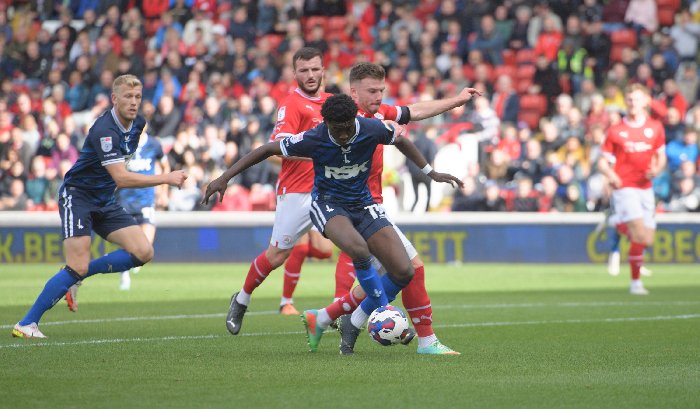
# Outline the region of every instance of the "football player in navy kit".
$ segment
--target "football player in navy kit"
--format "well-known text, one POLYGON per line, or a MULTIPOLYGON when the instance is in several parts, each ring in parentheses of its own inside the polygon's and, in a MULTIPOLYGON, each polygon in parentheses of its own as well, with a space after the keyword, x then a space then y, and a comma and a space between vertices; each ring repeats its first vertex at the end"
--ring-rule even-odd
POLYGON ((138 146, 141 133, 146 124, 145 119, 138 114, 142 97, 142 85, 138 78, 127 74, 116 78, 113 83, 111 97, 113 108, 100 116, 91 127, 77 161, 67 173, 59 193, 59 209, 64 253, 67 263, 57 274, 50 278, 25 317, 16 324, 12 331, 12 336, 24 338, 46 338, 39 329, 38 324, 43 314, 60 300, 71 286, 84 279, 98 273, 120 272, 144 264, 153 258, 153 248, 133 217, 127 213, 117 201, 114 193, 116 188, 132 188, 156 186, 163 184, 180 187, 187 177, 182 170, 160 175, 144 175, 127 171, 126 163, 138 146), (122 248, 90 262, 91 231, 122 248))
POLYGON ((353 321, 365 321, 373 310, 392 301, 398 292, 409 283, 413 275, 413 267, 402 242, 384 213, 383 208, 374 202, 367 183, 373 155, 377 144, 393 144, 435 181, 455 184, 461 186, 461 180, 451 175, 435 172, 409 139, 401 136, 403 129, 394 123, 386 123, 376 119, 357 117, 357 106, 349 96, 340 94, 328 98, 320 110, 325 122, 310 130, 263 145, 242 158, 220 176, 208 185, 203 200, 205 204, 213 194, 218 193, 221 201, 230 179, 242 171, 272 155, 307 157, 313 160, 315 176, 312 194, 311 218, 315 226, 341 249, 350 255, 356 268, 358 281, 368 295, 362 302, 353 321), (370 260, 371 255, 375 256, 389 273, 380 278, 370 260))
MULTIPOLYGON (((167 193, 167 186, 163 185, 157 187, 117 189, 116 195, 119 202, 129 214, 134 217, 151 244, 154 242, 156 230, 155 221, 155 209, 157 198, 167 193)), ((137 150, 127 165, 127 170, 146 175, 152 175, 170 172, 170 166, 163 152, 162 146, 157 136, 150 135, 144 131, 141 136, 137 150)), ((141 267, 137 266, 120 274, 120 290, 129 290, 131 283, 130 271, 138 273, 141 267)))

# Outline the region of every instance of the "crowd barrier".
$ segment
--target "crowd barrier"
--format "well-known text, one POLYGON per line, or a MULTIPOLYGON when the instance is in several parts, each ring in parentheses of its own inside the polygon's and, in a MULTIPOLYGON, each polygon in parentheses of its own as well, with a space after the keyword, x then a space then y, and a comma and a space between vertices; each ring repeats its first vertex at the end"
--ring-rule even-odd
MULTIPOLYGON (((444 263, 487 262, 554 263, 603 263, 607 258, 609 228, 596 233, 596 226, 605 219, 601 213, 528 214, 522 213, 440 213, 423 215, 401 214, 391 217, 412 242, 425 262, 444 263)), ((155 262, 249 262, 267 247, 275 213, 259 212, 160 212, 155 215, 158 228, 155 244, 155 262)), ((59 218, 57 213, 0 212, 0 263, 61 263, 63 259, 59 218)), ((654 263, 683 263, 692 264, 700 262, 700 214, 661 214, 656 218, 659 224, 654 246, 646 251, 647 261, 654 263)), ((90 249, 94 258, 112 250, 115 246, 96 236, 90 249)), ((621 250, 624 259, 630 244, 623 239, 621 250)))

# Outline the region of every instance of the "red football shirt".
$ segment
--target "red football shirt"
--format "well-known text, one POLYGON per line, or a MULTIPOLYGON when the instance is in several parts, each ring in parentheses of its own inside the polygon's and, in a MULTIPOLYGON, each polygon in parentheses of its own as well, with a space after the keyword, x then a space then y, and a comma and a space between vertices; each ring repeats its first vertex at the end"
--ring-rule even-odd
MULTIPOLYGON (((321 106, 331 94, 323 92, 317 97, 309 97, 298 88, 284 99, 278 110, 276 125, 270 139, 271 141, 303 132, 312 128, 323 122, 321 114, 321 106)), ((277 194, 294 193, 306 193, 311 192, 313 185, 314 173, 312 161, 294 160, 283 158, 277 186, 277 194)))
MULTIPOLYGON (((377 145, 372 158, 372 163, 368 180, 368 185, 374 201, 378 203, 383 203, 382 188, 383 156, 383 145, 377 145)), ((400 120, 401 110, 400 106, 394 106, 386 104, 382 104, 376 114, 372 115, 363 111, 360 108, 357 115, 368 118, 376 118, 382 120, 389 120, 398 122, 400 120)))
POLYGON ((646 189, 652 186, 651 180, 647 178, 646 173, 649 169, 654 154, 660 149, 665 149, 665 133, 662 124, 658 121, 651 118, 647 118, 641 126, 635 126, 624 120, 608 129, 607 136, 602 148, 602 152, 609 161, 614 164, 614 170, 621 179, 623 188, 628 187, 646 189))

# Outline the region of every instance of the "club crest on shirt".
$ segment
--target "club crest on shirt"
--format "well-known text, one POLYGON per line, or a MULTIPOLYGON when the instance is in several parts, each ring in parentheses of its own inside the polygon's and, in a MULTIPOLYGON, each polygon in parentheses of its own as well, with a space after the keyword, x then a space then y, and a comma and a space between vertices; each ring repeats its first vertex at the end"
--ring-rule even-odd
POLYGON ((653 129, 651 128, 645 128, 643 131, 643 133, 645 137, 650 139, 653 137, 654 133, 653 129))
POLYGON ((109 152, 112 150, 113 146, 112 141, 112 137, 103 137, 101 138, 100 139, 100 145, 103 152, 109 152))

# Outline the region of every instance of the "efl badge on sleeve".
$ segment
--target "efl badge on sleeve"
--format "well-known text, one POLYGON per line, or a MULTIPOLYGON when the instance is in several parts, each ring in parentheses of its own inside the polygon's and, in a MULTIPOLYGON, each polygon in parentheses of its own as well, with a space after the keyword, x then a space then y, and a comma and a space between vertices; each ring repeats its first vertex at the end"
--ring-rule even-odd
POLYGON ((283 106, 279 108, 277 117, 277 121, 281 121, 284 119, 286 111, 286 106, 283 106))
POLYGON ((111 151, 113 146, 112 141, 112 137, 101 137, 100 140, 101 149, 105 152, 109 152, 111 151))

